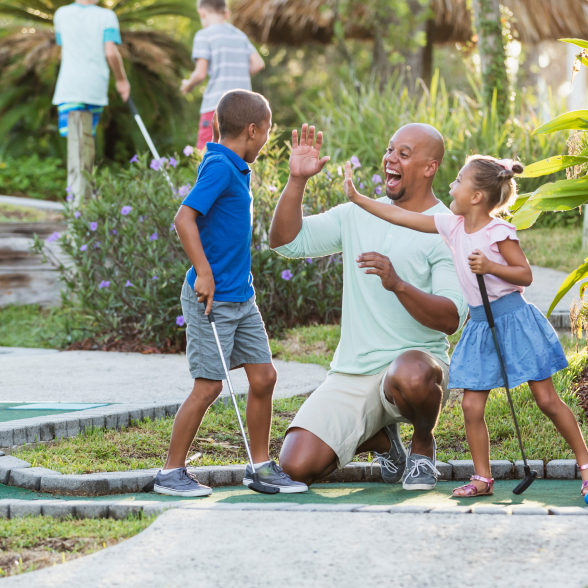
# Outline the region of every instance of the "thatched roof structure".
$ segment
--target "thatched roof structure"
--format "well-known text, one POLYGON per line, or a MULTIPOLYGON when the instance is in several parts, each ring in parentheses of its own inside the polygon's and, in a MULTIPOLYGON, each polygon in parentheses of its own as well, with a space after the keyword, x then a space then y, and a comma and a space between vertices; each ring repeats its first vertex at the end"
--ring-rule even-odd
MULTIPOLYGON (((265 43, 282 43, 296 45, 308 42, 329 43, 333 36, 333 25, 335 18, 335 2, 331 0, 234 0, 231 5, 234 24, 258 42, 265 43)), ((533 43, 565 37, 588 38, 588 0, 502 0, 502 4, 513 13, 514 29, 522 43, 533 43)), ((471 41, 472 37, 472 17, 465 0, 430 0, 434 15, 433 42, 437 44, 471 41)), ((356 24, 346 31, 348 38, 372 39, 372 32, 361 25, 363 6, 358 0, 356 24)))

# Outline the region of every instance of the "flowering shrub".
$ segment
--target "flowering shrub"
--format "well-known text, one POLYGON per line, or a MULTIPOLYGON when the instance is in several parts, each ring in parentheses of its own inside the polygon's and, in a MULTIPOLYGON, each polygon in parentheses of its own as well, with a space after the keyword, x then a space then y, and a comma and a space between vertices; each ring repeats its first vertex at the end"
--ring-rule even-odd
MULTIPOLYGON (((132 348, 155 346, 159 349, 179 349, 185 345, 185 320, 181 313, 180 293, 185 274, 190 265, 175 232, 173 218, 183 198, 194 183, 201 156, 199 151, 185 148, 185 156, 154 161, 148 156, 134 156, 128 170, 114 174, 107 170, 98 175, 96 182, 96 197, 88 200, 77 210, 66 201, 67 233, 50 235, 48 241, 58 241, 71 262, 58 264, 64 284, 64 302, 79 308, 88 335, 95 341, 105 343, 130 343, 132 348), (176 189, 173 195, 161 169, 164 165, 176 189)), ((340 315, 342 284, 342 264, 340 255, 314 259, 289 260, 271 251, 268 244, 268 233, 275 206, 287 179, 287 153, 271 144, 253 167, 252 186, 254 198, 254 221, 252 243, 252 269, 257 300, 269 332, 273 334, 292 325, 336 321, 340 315)), ((319 213, 345 201, 342 186, 342 169, 332 166, 310 181, 304 203, 304 215, 319 213)), ((360 178, 370 190, 377 191, 382 178, 364 179, 359 172, 360 178)), ((36 238, 35 250, 50 256, 44 242, 36 238)))

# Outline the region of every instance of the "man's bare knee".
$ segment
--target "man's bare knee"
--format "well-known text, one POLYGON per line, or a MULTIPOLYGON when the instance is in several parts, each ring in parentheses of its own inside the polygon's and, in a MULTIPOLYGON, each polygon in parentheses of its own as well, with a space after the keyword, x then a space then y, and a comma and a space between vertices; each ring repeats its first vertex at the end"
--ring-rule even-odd
POLYGON ((418 404, 431 401, 437 397, 441 400, 442 394, 441 383, 443 379, 443 372, 438 363, 422 352, 405 352, 391 365, 386 375, 384 390, 387 400, 392 403, 397 403, 394 396, 400 396, 403 400, 412 404, 418 404))
POLYGON ((191 399, 199 403, 208 405, 209 406, 213 404, 215 400, 219 397, 223 389, 223 385, 222 381, 203 379, 202 377, 195 380, 193 389, 190 395, 191 399))

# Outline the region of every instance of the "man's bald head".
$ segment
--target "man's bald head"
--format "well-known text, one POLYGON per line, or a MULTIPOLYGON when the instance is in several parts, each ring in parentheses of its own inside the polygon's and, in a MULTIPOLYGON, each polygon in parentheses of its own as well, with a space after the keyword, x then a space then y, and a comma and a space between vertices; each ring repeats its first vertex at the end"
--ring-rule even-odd
POLYGON ((444 139, 437 129, 430 125, 422 123, 410 123, 398 129, 391 139, 384 160, 386 175, 386 193, 389 198, 396 201, 405 200, 413 195, 428 193, 432 196, 432 185, 436 172, 444 157, 444 139))

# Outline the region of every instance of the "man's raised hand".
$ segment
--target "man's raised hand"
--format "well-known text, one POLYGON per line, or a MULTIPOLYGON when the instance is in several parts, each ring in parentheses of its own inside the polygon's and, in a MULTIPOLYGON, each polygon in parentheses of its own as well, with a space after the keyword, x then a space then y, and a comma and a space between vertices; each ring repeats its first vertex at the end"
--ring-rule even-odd
POLYGON ((353 183, 353 174, 350 161, 345 163, 345 173, 344 186, 344 192, 348 199, 352 202, 356 202, 360 195, 357 191, 353 183))
POLYGON ((320 172, 326 163, 331 159, 328 155, 320 159, 320 150, 322 146, 322 132, 317 133, 315 143, 315 127, 305 123, 302 127, 300 138, 300 145, 298 142, 298 134, 297 130, 293 130, 292 135, 292 149, 289 163, 291 176, 299 177, 306 180, 320 172))

